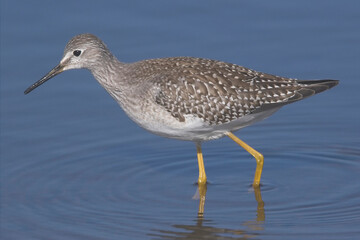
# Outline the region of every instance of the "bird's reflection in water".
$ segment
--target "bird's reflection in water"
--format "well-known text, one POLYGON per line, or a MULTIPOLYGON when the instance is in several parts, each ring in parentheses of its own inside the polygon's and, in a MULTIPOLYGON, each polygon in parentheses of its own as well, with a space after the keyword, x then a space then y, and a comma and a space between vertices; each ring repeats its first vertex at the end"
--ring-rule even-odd
POLYGON ((257 209, 256 218, 255 220, 251 220, 243 223, 243 225, 247 226, 249 229, 254 230, 263 230, 263 224, 265 220, 265 213, 264 206, 265 204, 262 198, 260 187, 255 187, 254 189, 255 199, 257 203, 257 209))
POLYGON ((253 239, 260 235, 258 233, 254 233, 254 231, 259 231, 263 230, 263 226, 265 219, 264 205, 264 201, 262 199, 260 187, 254 188, 255 199, 257 203, 256 216, 254 220, 246 221, 240 224, 246 227, 245 229, 235 229, 221 228, 210 226, 216 224, 211 220, 204 218, 204 211, 207 187, 205 183, 204 185, 198 185, 198 189, 193 198, 199 198, 199 209, 197 217, 194 221, 196 223, 189 225, 171 225, 179 231, 173 230, 153 230, 158 233, 148 234, 157 239, 253 239))

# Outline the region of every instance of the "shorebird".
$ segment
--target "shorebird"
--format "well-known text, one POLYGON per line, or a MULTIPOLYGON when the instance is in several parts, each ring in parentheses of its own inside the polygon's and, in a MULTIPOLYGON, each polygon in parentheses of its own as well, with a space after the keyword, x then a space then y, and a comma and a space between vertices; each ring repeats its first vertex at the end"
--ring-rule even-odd
POLYGON ((201 147, 201 142, 228 136, 255 157, 257 163, 253 185, 259 187, 264 160, 263 155, 235 136, 232 132, 269 117, 283 106, 300 100, 333 87, 338 84, 338 80, 323 80, 307 81, 277 76, 256 71, 234 64, 208 59, 189 57, 176 57, 145 60, 133 63, 124 63, 119 61, 99 38, 91 34, 81 34, 74 37, 67 43, 61 62, 42 78, 25 90, 26 94, 63 71, 84 68, 90 70, 95 78, 118 103, 129 117, 139 125, 150 132, 165 137, 196 142, 199 171, 198 184, 205 184, 207 180, 201 147))

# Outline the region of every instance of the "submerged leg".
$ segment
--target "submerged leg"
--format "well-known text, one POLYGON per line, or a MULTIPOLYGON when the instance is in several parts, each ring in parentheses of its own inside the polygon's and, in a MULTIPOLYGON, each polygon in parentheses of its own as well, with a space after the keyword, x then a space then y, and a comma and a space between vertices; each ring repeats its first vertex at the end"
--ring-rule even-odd
POLYGON ((238 138, 233 134, 230 131, 227 135, 234 141, 237 143, 252 155, 256 159, 257 163, 253 185, 253 187, 259 187, 260 183, 260 180, 262 172, 264 159, 262 154, 258 152, 252 148, 244 142, 238 138))
POLYGON ((201 143, 196 143, 197 151, 198 164, 199 168, 199 173, 198 184, 205 184, 207 179, 206 176, 205 169, 204 165, 202 152, 201 149, 201 143))
POLYGON ((192 198, 192 199, 199 200, 198 217, 202 217, 204 213, 204 208, 206 197, 207 188, 207 184, 198 184, 196 192, 192 198))
POLYGON ((204 208, 206 197, 207 185, 205 184, 198 184, 199 198, 199 205, 198 216, 201 217, 203 216, 204 212, 204 208))
POLYGON ((257 202, 257 216, 256 220, 257 222, 261 222, 265 221, 265 213, 264 206, 265 204, 263 200, 262 199, 261 191, 260 188, 254 188, 255 198, 257 202))

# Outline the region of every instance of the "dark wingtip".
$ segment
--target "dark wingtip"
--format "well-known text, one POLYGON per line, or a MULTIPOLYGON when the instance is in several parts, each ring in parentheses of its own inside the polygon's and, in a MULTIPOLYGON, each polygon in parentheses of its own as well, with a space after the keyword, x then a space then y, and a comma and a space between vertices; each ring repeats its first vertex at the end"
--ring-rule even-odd
MULTIPOLYGON (((315 94, 322 92, 331 88, 339 84, 339 80, 334 80, 326 79, 324 80, 312 80, 308 81, 302 80, 298 81, 299 84, 304 84, 303 89, 306 89, 314 91, 314 95, 315 94)), ((310 95, 312 95, 311 93, 310 95)))
POLYGON ((301 84, 305 84, 309 86, 314 85, 319 85, 328 86, 328 88, 331 88, 337 85, 338 85, 339 81, 340 80, 325 79, 323 80, 299 80, 298 83, 301 84))

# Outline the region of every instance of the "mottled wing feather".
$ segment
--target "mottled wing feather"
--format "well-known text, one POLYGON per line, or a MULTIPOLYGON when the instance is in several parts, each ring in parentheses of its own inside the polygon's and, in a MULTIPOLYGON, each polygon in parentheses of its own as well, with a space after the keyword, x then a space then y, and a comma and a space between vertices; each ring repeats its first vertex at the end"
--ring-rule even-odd
MULTIPOLYGON (((226 123, 237 119, 257 111, 285 104, 292 98, 298 96, 296 91, 301 88, 295 80, 257 72, 240 66, 212 60, 193 58, 167 58, 163 62, 156 58, 156 66, 160 69, 162 73, 158 75, 153 73, 155 85, 158 90, 155 99, 156 103, 162 106, 180 121, 185 121, 185 115, 193 115, 201 118, 210 125, 216 125, 226 123)), ((151 64, 151 60, 147 60, 147 65, 151 64)))

